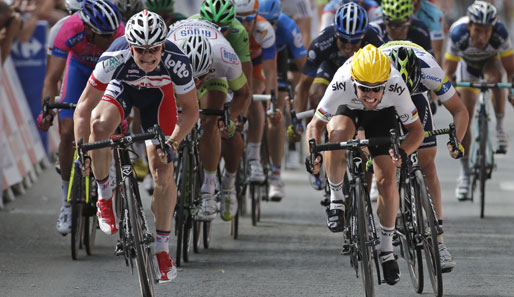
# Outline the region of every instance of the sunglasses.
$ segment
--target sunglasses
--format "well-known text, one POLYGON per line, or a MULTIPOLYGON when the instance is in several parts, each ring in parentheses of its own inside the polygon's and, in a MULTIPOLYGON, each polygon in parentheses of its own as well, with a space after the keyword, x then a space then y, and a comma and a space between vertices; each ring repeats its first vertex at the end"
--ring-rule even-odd
POLYGON ((148 53, 150 54, 154 54, 158 52, 160 50, 161 46, 162 45, 155 45, 157 46, 148 47, 150 48, 144 47, 136 47, 134 46, 132 47, 135 51, 136 52, 141 55, 148 53))
POLYGON ((357 38, 347 38, 336 34, 336 37, 343 43, 357 44, 362 41, 362 40, 364 36, 357 38))
POLYGON ((256 17, 256 14, 250 14, 252 15, 242 16, 236 16, 236 18, 239 22, 243 23, 244 22, 249 22, 253 21, 256 17))
POLYGON ((378 93, 379 92, 382 90, 384 90, 386 86, 386 83, 380 85, 374 86, 369 86, 356 82, 358 81, 353 81, 354 85, 363 92, 367 93, 372 92, 378 93))
POLYGON ((385 24, 390 27, 390 28, 394 30, 394 29, 405 28, 409 27, 411 25, 411 21, 410 20, 405 22, 400 23, 386 22, 385 24))
POLYGON ((102 38, 107 39, 112 38, 114 35, 114 33, 109 33, 105 34, 95 34, 102 38))

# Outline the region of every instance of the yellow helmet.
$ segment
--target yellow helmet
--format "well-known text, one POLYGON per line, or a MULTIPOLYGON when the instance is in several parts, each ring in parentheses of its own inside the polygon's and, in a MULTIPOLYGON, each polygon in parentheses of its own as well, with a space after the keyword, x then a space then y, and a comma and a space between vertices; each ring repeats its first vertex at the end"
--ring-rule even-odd
POLYGON ((368 44, 363 48, 359 49, 354 55, 351 64, 351 74, 353 78, 359 81, 371 83, 383 82, 389 78, 391 69, 389 58, 380 50, 372 44, 368 44))

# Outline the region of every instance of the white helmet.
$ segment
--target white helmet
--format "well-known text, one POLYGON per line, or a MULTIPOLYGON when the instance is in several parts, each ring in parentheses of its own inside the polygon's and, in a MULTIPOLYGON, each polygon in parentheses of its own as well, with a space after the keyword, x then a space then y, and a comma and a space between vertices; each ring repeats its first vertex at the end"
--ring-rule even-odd
POLYGON ((81 9, 83 4, 83 0, 66 0, 65 3, 65 7, 67 11, 71 14, 81 9))
POLYGON ((468 7, 467 11, 467 15, 472 23, 489 26, 494 26, 497 21, 497 10, 495 6, 485 1, 476 0, 473 4, 468 7))
POLYGON ((178 45, 182 48, 183 52, 188 56, 192 66, 193 70, 193 76, 197 78, 204 75, 209 73, 213 63, 213 54, 212 49, 210 43, 207 38, 201 35, 190 35, 183 39, 178 41, 178 45))
POLYGON ((153 46, 161 44, 165 42, 168 31, 165 22, 158 14, 149 11, 145 9, 131 17, 128 21, 125 30, 125 36, 129 44, 136 46, 153 46))
POLYGON ((253 12, 258 10, 258 0, 234 0, 235 10, 236 14, 253 12))

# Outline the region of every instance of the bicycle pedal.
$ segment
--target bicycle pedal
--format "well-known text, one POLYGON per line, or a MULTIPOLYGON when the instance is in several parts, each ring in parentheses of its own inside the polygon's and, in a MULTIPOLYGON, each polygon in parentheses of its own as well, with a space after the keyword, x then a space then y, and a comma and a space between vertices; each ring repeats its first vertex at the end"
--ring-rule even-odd
POLYGON ((341 255, 350 255, 351 253, 351 245, 349 244, 343 244, 343 247, 341 251, 340 252, 341 255))
POLYGON ((506 154, 507 152, 507 147, 503 146, 499 146, 497 150, 496 149, 495 154, 506 154))
POLYGON ((330 204, 330 200, 327 198, 326 198, 322 200, 321 199, 320 204, 321 206, 328 207, 330 204))
POLYGON ((115 250, 115 255, 118 256, 125 254, 124 253, 123 246, 122 244, 118 242, 116 245, 115 250))

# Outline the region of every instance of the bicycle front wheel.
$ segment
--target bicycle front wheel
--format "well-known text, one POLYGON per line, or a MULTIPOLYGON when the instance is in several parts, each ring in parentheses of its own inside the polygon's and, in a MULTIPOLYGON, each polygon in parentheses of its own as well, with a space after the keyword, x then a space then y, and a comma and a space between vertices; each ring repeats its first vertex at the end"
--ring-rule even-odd
POLYGON ((488 130, 487 117, 485 114, 481 114, 479 118, 479 137, 480 141, 479 148, 479 164, 480 168, 479 170, 480 192, 480 218, 484 218, 485 200, 485 187, 486 181, 488 177, 487 158, 487 150, 488 130))
POLYGON ((419 234, 425 234, 422 237, 422 243, 428 272, 431 282, 434 294, 438 297, 443 296, 443 289, 442 274, 438 244, 437 239, 438 231, 437 229, 438 223, 430 196, 429 196, 422 172, 419 170, 415 170, 415 187, 417 202, 417 208, 418 230, 419 234))
POLYGON ((370 297, 375 296, 375 293, 373 280, 372 257, 372 252, 369 240, 369 229, 367 212, 367 207, 369 207, 366 202, 366 193, 363 187, 361 179, 357 178, 355 181, 355 195, 357 202, 357 222, 358 244, 360 255, 360 268, 366 297, 370 297))
POLYGON ((154 282, 153 255, 151 251, 151 243, 148 239, 149 235, 145 229, 146 228, 145 221, 138 190, 136 178, 127 178, 124 182, 124 190, 128 202, 129 214, 129 220, 134 242, 133 243, 136 254, 136 264, 138 272, 138 276, 142 297, 149 297, 154 296, 154 290, 153 286, 154 282))
POLYGON ((77 166, 74 164, 75 168, 73 178, 71 191, 69 194, 69 199, 71 203, 72 212, 71 221, 71 232, 70 236, 71 242, 71 253, 73 261, 78 259, 79 250, 81 247, 81 236, 83 223, 83 219, 82 215, 83 207, 82 201, 83 191, 82 177, 77 166))
POLYGON ((94 187, 96 187, 96 183, 92 175, 89 179, 89 190, 85 189, 89 196, 89 203, 85 204, 83 212, 84 219, 83 234, 83 240, 87 255, 92 255, 95 244, 96 238, 96 234, 98 227, 98 220, 96 214, 97 210, 96 206, 97 198, 97 192, 94 187))

